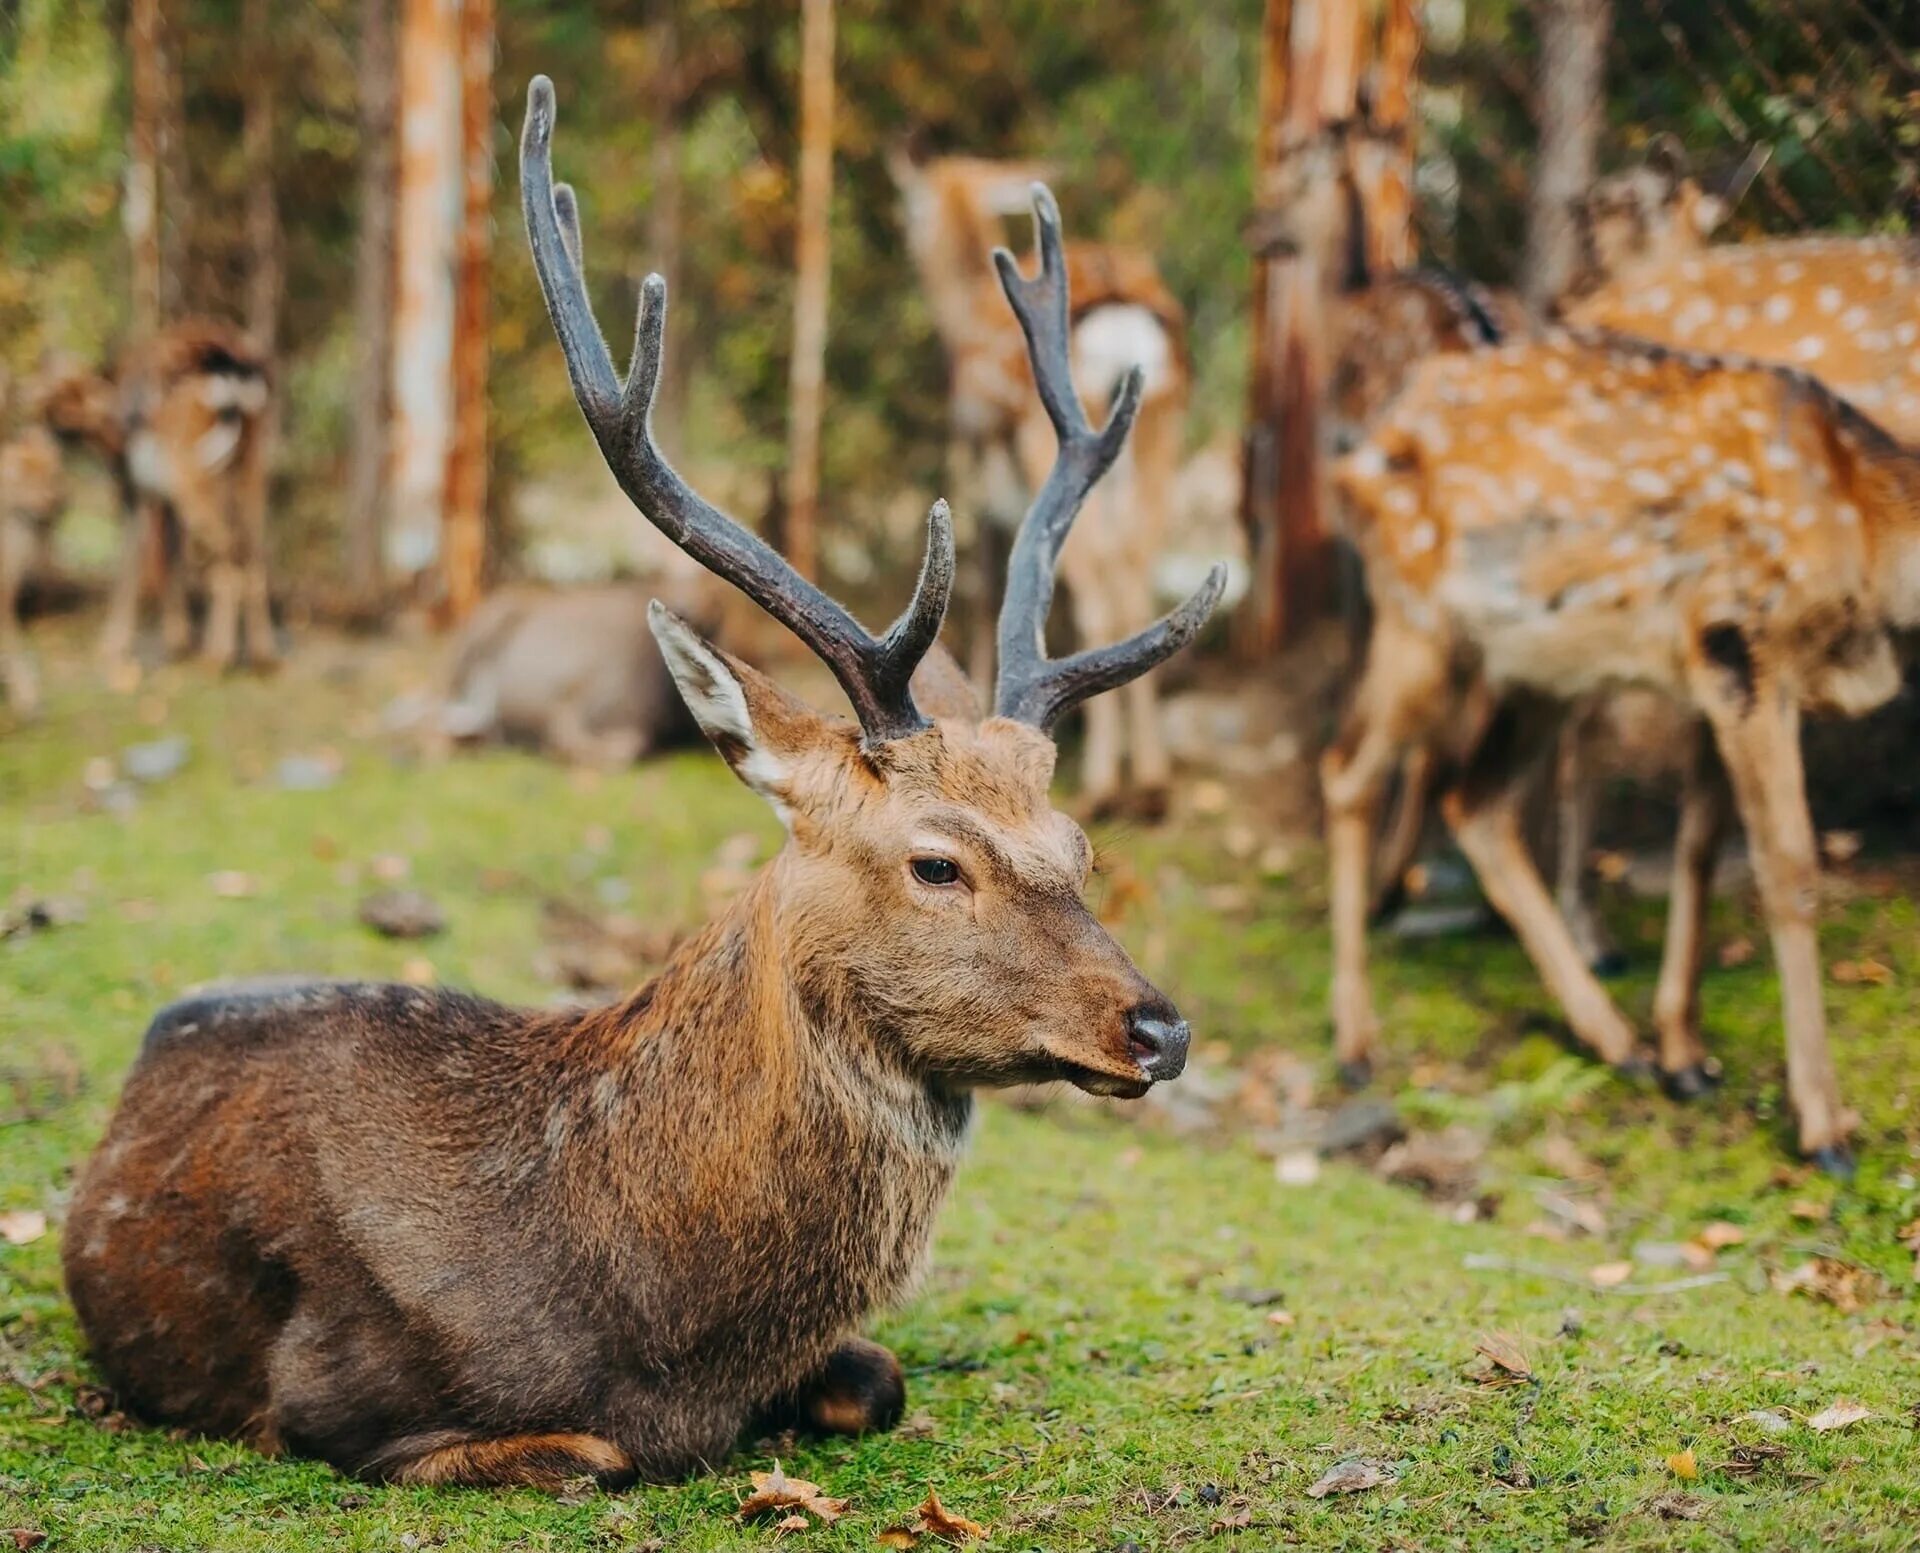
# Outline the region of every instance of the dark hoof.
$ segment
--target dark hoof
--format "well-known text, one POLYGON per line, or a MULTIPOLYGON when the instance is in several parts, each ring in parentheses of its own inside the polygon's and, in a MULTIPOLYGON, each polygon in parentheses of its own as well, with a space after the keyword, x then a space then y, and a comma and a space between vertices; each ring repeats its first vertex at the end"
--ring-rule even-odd
POLYGON ((1628 958, 1622 951, 1615 949, 1600 954, 1590 962, 1590 968, 1596 977, 1607 980, 1616 979, 1626 974, 1629 968, 1628 958))
POLYGON ((1670 1072, 1662 1070, 1660 1077, 1661 1086, 1668 1098, 1678 1102, 1688 1102, 1701 1098, 1720 1085, 1721 1071, 1717 1063, 1703 1062, 1670 1072))
POLYGON ((1835 1144, 1811 1151, 1808 1158, 1822 1173, 1843 1181, 1853 1181, 1856 1171, 1856 1163, 1850 1148, 1844 1144, 1835 1144))
POLYGON ((1350 1092, 1365 1089, 1371 1082, 1373 1075, 1373 1065, 1369 1058, 1363 1058, 1338 1063, 1336 1070, 1337 1079, 1342 1088, 1350 1092))
POLYGON ((1369 908, 1368 923, 1370 928, 1381 928, 1408 905, 1410 895, 1403 877, 1384 887, 1375 897, 1369 908))
POLYGON ((1653 1079, 1656 1073, 1655 1065, 1646 1055, 1637 1054, 1622 1061, 1611 1065, 1614 1073, 1624 1081, 1636 1085, 1644 1084, 1653 1079))

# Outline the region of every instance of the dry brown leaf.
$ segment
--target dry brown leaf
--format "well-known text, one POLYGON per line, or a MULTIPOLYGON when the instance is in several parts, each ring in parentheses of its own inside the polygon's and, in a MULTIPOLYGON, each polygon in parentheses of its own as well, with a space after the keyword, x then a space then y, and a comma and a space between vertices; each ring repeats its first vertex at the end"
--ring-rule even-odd
POLYGON ((1635 1269, 1632 1261, 1616 1261, 1596 1265, 1588 1269, 1587 1278, 1596 1288, 1607 1289, 1618 1287, 1631 1277, 1635 1269))
POLYGON ((1693 1521, 1704 1519, 1708 1512, 1709 1506, 1706 1500, 1698 1496, 1677 1491, 1667 1491, 1655 1496, 1647 1502, 1647 1507, 1663 1519, 1693 1521))
POLYGON ((1827 1432, 1842 1429, 1873 1416, 1871 1410, 1853 1399, 1842 1397, 1836 1399, 1830 1406, 1807 1419, 1808 1427, 1818 1432, 1827 1432))
POLYGON ((829 1524, 846 1511, 849 1501, 827 1497, 817 1484, 804 1480, 787 1478, 776 1460, 772 1472, 754 1472, 750 1474, 754 1492, 740 1505, 738 1513, 741 1519, 753 1519, 778 1510, 797 1509, 807 1511, 829 1524))
POLYGON ((1872 959, 1846 960, 1834 962, 1830 968, 1830 975, 1835 982, 1845 985, 1868 984, 1878 986, 1889 986, 1894 980, 1892 969, 1880 962, 1872 959))
POLYGON ((1592 862, 1594 873, 1603 882, 1611 884, 1618 883, 1626 877, 1631 868, 1631 861, 1625 854, 1615 851, 1598 851, 1593 855, 1592 862))
POLYGON ((1719 948, 1717 957, 1720 968, 1731 969, 1744 965, 1753 959, 1756 951, 1752 938, 1741 936, 1728 941, 1719 948))
POLYGON ((1681 1451, 1669 1454, 1666 1459, 1668 1467, 1677 1478, 1689 1481, 1697 1479, 1700 1474, 1694 1450, 1690 1447, 1681 1451))
POLYGON ((989 1528, 979 1523, 950 1511, 941 1503, 936 1492, 929 1488, 928 1496, 918 1509, 920 1531, 957 1543, 975 1539, 984 1540, 989 1537, 989 1528))
POLYGON ((1858 832, 1843 830, 1830 830, 1822 833, 1819 839, 1821 850, 1829 862, 1843 864, 1850 861, 1859 854, 1863 840, 1858 832))
POLYGON ((248 873, 238 870, 220 870, 208 876, 208 884, 217 897, 225 899, 246 899, 255 896, 258 891, 257 881, 248 873))
POLYGON ((1331 1468, 1306 1490, 1308 1496, 1318 1499, 1331 1495, 1354 1493, 1393 1483, 1395 1479, 1391 1471, 1379 1462, 1356 1458, 1341 1462, 1331 1468))
POLYGON ((1787 1448, 1778 1444, 1760 1442, 1737 1444, 1730 1449, 1728 1460, 1717 1467, 1716 1471, 1733 1476, 1753 1476, 1769 1464, 1786 1457, 1787 1448))
POLYGON ((1826 1203, 1805 1199, 1797 1200, 1791 1204, 1788 1211, 1793 1218, 1807 1222, 1825 1222, 1830 1218, 1831 1206, 1826 1203))
POLYGON ((37 1528, 17 1527, 10 1529, 8 1534, 11 1538, 17 1553, 27 1553, 39 1547, 47 1541, 47 1534, 37 1528))
POLYGON ((1879 1296, 1880 1290, 1879 1279, 1872 1271, 1834 1258, 1815 1257, 1789 1272, 1775 1272, 1771 1278, 1772 1287, 1778 1292, 1789 1294, 1802 1292, 1827 1301, 1846 1314, 1855 1313, 1879 1296))
POLYGON ((877 1533, 875 1540, 881 1547, 894 1550, 912 1549, 918 1542, 919 1534, 911 1528, 900 1526, 886 1528, 877 1533))
POLYGON ((46 1233, 47 1221, 45 1213, 35 1209, 0 1211, 0 1238, 13 1245, 22 1246, 37 1240, 46 1233))
POLYGON ((1486 1359, 1489 1367, 1482 1383, 1505 1384, 1529 1381, 1533 1376, 1530 1360, 1520 1338, 1508 1332, 1493 1332, 1480 1335, 1475 1344, 1475 1351, 1486 1359))
POLYGON ((811 1524, 806 1515, 797 1512, 784 1517, 775 1524, 774 1531, 780 1535, 805 1530, 811 1524))
POLYGON ((1296 1318, 1293 1312, 1282 1309, 1269 1311, 1265 1318, 1268 1323, 1280 1327, 1290 1328, 1295 1325, 1296 1318))
POLYGON ((1740 1227, 1725 1220, 1717 1220, 1704 1225, 1694 1238, 1696 1243, 1710 1251, 1714 1252, 1744 1243, 1746 1239, 1745 1231, 1740 1227))

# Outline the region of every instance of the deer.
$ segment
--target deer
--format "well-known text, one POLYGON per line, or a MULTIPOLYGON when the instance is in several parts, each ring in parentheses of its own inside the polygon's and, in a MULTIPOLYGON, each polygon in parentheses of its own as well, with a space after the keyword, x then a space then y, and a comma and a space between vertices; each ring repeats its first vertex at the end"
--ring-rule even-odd
POLYGON ((44 426, 31 421, 0 443, 0 679, 15 717, 23 720, 36 715, 40 700, 38 675, 25 644, 20 618, 21 600, 26 583, 45 558, 53 529, 66 508, 67 491, 59 443, 44 426))
POLYGON ((905 1404, 899 1363, 858 1328, 914 1285, 980 1089, 1050 1079, 1129 1099, 1181 1073, 1190 1027, 1083 905, 1091 853, 1083 831, 1049 802, 1057 720, 1090 697, 1120 687, 1191 642, 1218 600, 1225 571, 1135 636, 1050 660, 1042 642, 1057 560, 1076 511, 1119 453, 1140 403, 1140 375, 1129 374, 1097 431, 1070 380, 1068 281, 1055 202, 1036 187, 1037 274, 995 256, 1058 438, 1058 457, 1017 531, 998 625, 999 661, 990 712, 937 640, 955 578, 953 523, 944 501, 929 510, 923 559, 908 606, 879 636, 682 481, 654 443, 650 414, 662 367, 667 289, 658 274, 643 281, 629 370, 618 376, 590 309, 577 200, 551 170, 554 88, 532 80, 520 148, 521 199, 535 267, 577 400, 602 455, 641 515, 789 629, 832 671, 854 715, 815 710, 654 603, 652 630, 690 711, 729 768, 783 821, 785 844, 745 890, 624 1001, 592 1010, 518 1011, 450 990, 340 983, 203 995, 161 1011, 74 1201, 63 1250, 68 1286, 102 1374, 141 1417, 321 1458, 364 1477, 404 1483, 557 1486, 673 1478, 720 1463, 749 1424, 850 1432, 890 1427, 905 1404))
POLYGON ((142 577, 150 545, 164 558, 160 624, 163 647, 169 656, 183 656, 192 646, 186 568, 204 574, 208 599, 200 657, 214 668, 230 668, 239 660, 244 623, 246 652, 253 664, 269 668, 279 656, 271 618, 266 536, 268 466, 262 428, 272 389, 267 364, 240 332, 214 319, 176 322, 123 354, 110 373, 70 366, 53 377, 45 391, 45 422, 65 444, 88 447, 112 470, 123 496, 122 549, 99 653, 109 667, 131 661, 138 627, 142 577))
POLYGON ((1848 1173, 1854 1118, 1842 1102, 1827 1039, 1817 941, 1818 858, 1801 765, 1799 725, 1807 709, 1859 716, 1896 694, 1900 680, 1889 633, 1920 622, 1920 456, 1803 370, 1684 352, 1600 332, 1554 331, 1533 340, 1422 363, 1378 429, 1336 467, 1376 604, 1376 623, 1361 681, 1321 771, 1329 825, 1336 1056, 1366 1072, 1379 1034, 1366 974, 1367 859, 1379 789, 1403 749, 1434 738, 1470 697, 1487 705, 1441 806, 1494 907, 1509 921, 1581 1043, 1629 1074, 1652 1068, 1629 1025, 1585 964, 1521 837, 1521 794, 1567 706, 1592 693, 1639 684, 1689 713, 1687 768, 1665 948, 1654 1005, 1659 1076, 1682 1099, 1705 1092, 1717 1075, 1700 1036, 1698 987, 1713 856, 1730 809, 1745 825, 1781 984, 1789 1095, 1801 1151, 1827 1171, 1848 1173))
MULTIPOLYGON (((1184 312, 1149 255, 1121 246, 1077 242, 1066 249, 1074 299, 1072 341, 1074 380, 1090 405, 1110 402, 1131 365, 1141 365, 1145 380, 1134 437, 1082 523, 1075 527, 1060 559, 1077 637, 1095 643, 1143 625, 1153 614, 1152 569, 1163 548, 1166 514, 1173 501, 1190 387, 1184 312)), ((987 516, 1019 511, 1019 489, 1036 490, 1048 473, 1052 434, 1035 396, 1018 325, 1000 293, 990 261, 1000 220, 1023 209, 1037 166, 955 156, 920 159, 896 150, 889 163, 903 198, 908 245, 949 362, 950 467, 988 494, 987 516)), ((1080 801, 1093 816, 1125 807, 1152 818, 1164 811, 1171 773, 1150 676, 1133 680, 1124 702, 1096 699, 1086 708, 1080 801)), ((975 599, 991 600, 996 586, 992 548, 981 543, 975 599)), ((978 649, 971 657, 976 677, 983 676, 989 658, 978 649)), ((974 630, 976 650, 990 642, 990 632, 974 630)))

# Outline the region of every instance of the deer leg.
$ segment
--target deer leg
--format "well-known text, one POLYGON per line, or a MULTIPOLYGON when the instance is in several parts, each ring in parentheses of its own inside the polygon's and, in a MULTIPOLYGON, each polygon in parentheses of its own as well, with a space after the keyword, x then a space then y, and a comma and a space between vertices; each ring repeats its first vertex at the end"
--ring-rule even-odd
POLYGON ((245 636, 249 661, 257 667, 270 668, 279 663, 280 654, 273 624, 267 562, 266 531, 269 473, 258 427, 251 433, 249 452, 241 474, 237 498, 241 509, 235 516, 245 537, 244 588, 245 636))
MULTIPOLYGON (((1093 698, 1082 705, 1084 738, 1081 767, 1081 805, 1095 817, 1112 811, 1121 793, 1124 726, 1119 698, 1108 695, 1093 698)), ((1104 645, 1118 636, 1109 601, 1101 586, 1101 579, 1069 565, 1075 551, 1070 546, 1062 560, 1062 571, 1067 575, 1078 646, 1085 647, 1104 645)))
POLYGON ((1404 905, 1408 889, 1406 877, 1414 862, 1425 828, 1439 757, 1429 744, 1417 744, 1409 749, 1400 764, 1398 793, 1382 838, 1378 859, 1373 870, 1374 885, 1369 910, 1369 921, 1378 925, 1404 905))
POLYGON ((1613 1066, 1635 1072, 1644 1067, 1632 1028, 1599 985, 1539 874, 1525 836, 1524 813, 1528 779, 1547 750, 1560 721, 1560 707, 1541 700, 1514 698, 1500 708, 1469 762, 1459 786, 1449 794, 1442 808, 1461 848, 1476 871, 1491 903, 1514 929, 1549 990, 1563 1008, 1576 1038, 1613 1066))
POLYGON ((239 620, 244 584, 243 569, 223 554, 213 560, 208 568, 208 602, 206 623, 200 654, 202 661, 212 667, 223 669, 232 667, 237 659, 239 620))
POLYGON ((852 1338, 832 1353, 820 1372, 770 1407, 761 1418, 762 1426, 770 1429, 797 1428, 821 1434, 856 1434, 890 1430, 904 1413, 906 1390, 900 1365, 892 1352, 875 1342, 852 1338))
POLYGON ((1560 911, 1588 963, 1598 977, 1623 975, 1627 964, 1599 918, 1590 865, 1597 795, 1593 769, 1600 718, 1600 702, 1590 699, 1580 705, 1566 723, 1556 754, 1555 787, 1557 821, 1555 897, 1560 911))
POLYGON ((99 648, 100 661, 110 669, 132 659, 137 625, 144 556, 144 537, 151 523, 158 522, 154 505, 143 500, 128 505, 121 516, 121 552, 111 589, 105 624, 99 648))
POLYGON ((396 1484, 477 1487, 530 1487, 554 1493, 584 1478, 605 1489, 625 1488, 637 1480, 638 1473, 630 1454, 611 1442, 592 1433, 531 1433, 487 1439, 460 1438, 444 1431, 389 1442, 359 1469, 361 1476, 396 1484))
POLYGON ((1853 1167, 1847 1139, 1857 1121, 1842 1103, 1828 1040, 1817 938, 1818 862, 1815 835, 1807 802, 1799 738, 1800 709, 1783 687, 1756 676, 1745 643, 1719 642, 1713 648, 1712 682, 1701 699, 1726 767, 1738 811, 1747 832, 1781 986, 1786 1042, 1788 1094, 1797 1119, 1800 1149, 1826 1171, 1849 1176, 1853 1167))
POLYGON ((192 630, 188 596, 187 539, 175 513, 164 504, 156 504, 151 520, 159 553, 161 584, 160 626, 163 651, 169 659, 183 658, 191 650, 192 630))
POLYGON ((1657 1031, 1662 1085, 1673 1099, 1697 1098, 1719 1082, 1719 1066, 1707 1052, 1699 1032, 1699 984, 1714 871, 1727 817, 1726 776, 1709 730, 1704 724, 1693 731, 1684 778, 1662 963, 1653 1005, 1653 1020, 1657 1031))
MULTIPOLYGON (((1141 814, 1154 819, 1165 813, 1171 772, 1158 706, 1158 670, 1134 678, 1125 688, 1125 712, 1129 745, 1130 780, 1141 814)), ((1143 564, 1138 571, 1129 573, 1128 617, 1123 626, 1128 631, 1144 628, 1153 619, 1150 566, 1143 564)))
POLYGON ((20 602, 34 545, 29 531, 15 521, 0 529, 0 667, 4 668, 6 695, 15 716, 23 720, 34 715, 39 705, 39 686, 32 661, 26 647, 19 617, 20 602))

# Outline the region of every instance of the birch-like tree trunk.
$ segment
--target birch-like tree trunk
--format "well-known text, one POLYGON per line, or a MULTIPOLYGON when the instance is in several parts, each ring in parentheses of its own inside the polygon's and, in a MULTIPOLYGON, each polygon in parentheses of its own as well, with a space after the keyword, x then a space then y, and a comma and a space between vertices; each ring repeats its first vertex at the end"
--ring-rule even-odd
POLYGON ((390 479, 389 411, 395 275, 394 231, 395 225, 396 78, 392 0, 361 0, 357 61, 360 151, 354 311, 355 379, 344 534, 346 571, 351 594, 364 607, 380 594, 382 546, 390 479))
POLYGON ((801 575, 814 578, 818 569, 818 511, 828 309, 834 105, 832 0, 801 0, 801 123, 799 157, 794 328, 790 375, 788 462, 785 493, 787 555, 801 575))
POLYGON ((1604 125, 1606 50, 1611 21, 1611 0, 1538 0, 1536 7, 1539 47, 1535 94, 1535 113, 1539 139, 1529 194, 1526 247, 1522 270, 1522 293, 1529 306, 1539 313, 1549 310, 1572 282, 1580 261, 1574 204, 1586 195, 1596 176, 1598 143, 1604 125))
POLYGON ((165 284, 160 228, 161 138, 167 95, 161 0, 130 0, 128 14, 128 47, 131 81, 128 163, 122 209, 123 225, 130 251, 131 333, 135 341, 150 339, 161 327, 165 284))

